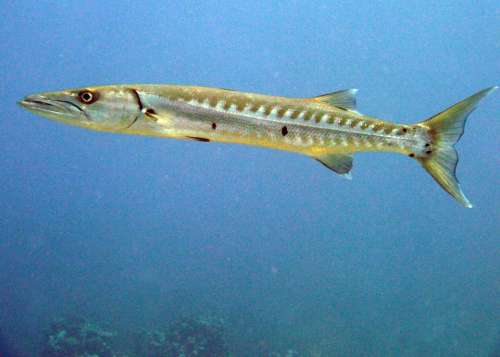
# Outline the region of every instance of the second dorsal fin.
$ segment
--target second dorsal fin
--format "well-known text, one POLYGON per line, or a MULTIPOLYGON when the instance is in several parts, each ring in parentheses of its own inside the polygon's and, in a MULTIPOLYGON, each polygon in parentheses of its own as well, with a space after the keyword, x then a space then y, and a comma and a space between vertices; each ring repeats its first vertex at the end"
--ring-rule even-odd
POLYGON ((325 94, 312 98, 315 101, 327 103, 334 106, 346 109, 352 110, 356 110, 356 97, 357 89, 346 89, 348 90, 343 90, 325 94))

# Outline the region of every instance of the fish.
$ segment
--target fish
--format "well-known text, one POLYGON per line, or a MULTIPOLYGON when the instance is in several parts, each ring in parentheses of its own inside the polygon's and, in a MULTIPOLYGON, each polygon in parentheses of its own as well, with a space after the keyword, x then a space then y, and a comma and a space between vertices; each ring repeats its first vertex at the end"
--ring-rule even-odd
POLYGON ((242 92, 226 89, 195 86, 151 84, 122 84, 79 88, 29 95, 18 102, 24 108, 36 114, 52 120, 93 130, 116 133, 193 140, 201 142, 219 142, 243 144, 293 152, 313 158, 339 175, 349 178, 353 163, 353 154, 360 152, 387 152, 405 155, 418 162, 447 193, 464 206, 470 208, 472 204, 463 193, 456 176, 458 154, 454 147, 464 132, 465 123, 469 115, 483 98, 498 88, 494 86, 482 90, 427 119, 413 124, 400 124, 362 114, 356 110, 356 89, 342 90, 313 97, 295 98, 242 92))

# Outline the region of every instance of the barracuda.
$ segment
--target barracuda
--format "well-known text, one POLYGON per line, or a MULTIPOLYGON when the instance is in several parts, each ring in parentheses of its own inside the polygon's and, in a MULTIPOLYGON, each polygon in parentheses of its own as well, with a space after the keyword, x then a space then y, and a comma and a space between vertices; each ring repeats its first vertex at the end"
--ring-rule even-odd
POLYGON ((458 155, 453 146, 462 136, 465 122, 480 100, 498 87, 493 87, 485 89, 465 99, 427 120, 414 124, 398 124, 361 114, 355 110, 355 89, 350 89, 310 98, 291 98, 240 92, 222 89, 188 86, 160 85, 112 85, 43 93, 28 96, 18 103, 34 113, 57 121, 90 129, 109 132, 195 140, 237 143, 290 151, 312 157, 340 175, 349 177, 352 166, 352 155, 357 152, 392 152, 406 155, 418 161, 443 189, 466 207, 473 207, 463 193, 455 176, 458 155))

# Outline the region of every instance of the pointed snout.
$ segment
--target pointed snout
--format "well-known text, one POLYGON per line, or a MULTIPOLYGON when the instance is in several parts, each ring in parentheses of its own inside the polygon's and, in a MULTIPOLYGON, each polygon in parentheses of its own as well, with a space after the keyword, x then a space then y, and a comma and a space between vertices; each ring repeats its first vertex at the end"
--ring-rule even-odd
POLYGON ((49 94, 34 94, 25 97, 17 103, 22 107, 35 114, 51 119, 63 122, 82 119, 83 115, 83 111, 79 106, 62 95, 58 94, 51 95, 49 94))

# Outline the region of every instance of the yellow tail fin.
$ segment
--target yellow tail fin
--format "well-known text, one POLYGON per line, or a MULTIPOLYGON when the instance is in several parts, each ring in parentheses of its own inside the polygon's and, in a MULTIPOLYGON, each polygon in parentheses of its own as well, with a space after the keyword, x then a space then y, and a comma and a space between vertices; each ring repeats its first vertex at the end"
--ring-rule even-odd
POLYGON ((418 159, 421 164, 432 177, 436 180, 439 185, 465 207, 469 208, 473 206, 463 193, 455 174, 458 160, 458 155, 454 147, 461 137, 464 131, 464 127, 467 117, 476 107, 480 100, 498 88, 499 87, 490 87, 479 92, 465 99, 436 115, 418 124, 420 124, 429 128, 433 139, 433 153, 428 157, 418 159))

